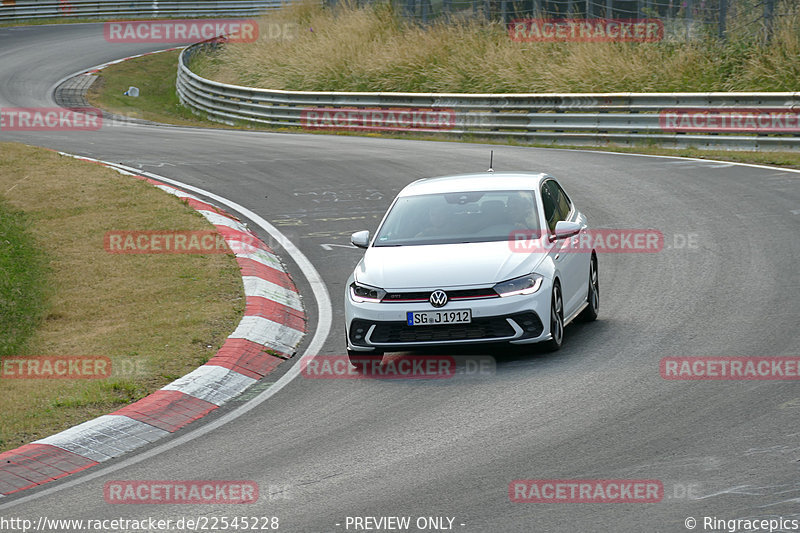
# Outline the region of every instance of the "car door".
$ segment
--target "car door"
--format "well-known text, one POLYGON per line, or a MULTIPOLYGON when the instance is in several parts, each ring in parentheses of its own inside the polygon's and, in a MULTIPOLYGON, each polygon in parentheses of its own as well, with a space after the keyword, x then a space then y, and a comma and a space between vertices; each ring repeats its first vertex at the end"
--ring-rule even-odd
MULTIPOLYGON (((588 285, 589 254, 580 248, 580 234, 570 238, 557 241, 551 251, 552 258, 561 275, 561 285, 564 310, 564 318, 568 317, 577 310, 586 298, 588 285)), ((586 220, 578 211, 560 185, 553 179, 547 179, 542 186, 542 197, 549 231, 553 234, 557 221, 572 221, 581 224, 583 233, 586 229, 586 220)))

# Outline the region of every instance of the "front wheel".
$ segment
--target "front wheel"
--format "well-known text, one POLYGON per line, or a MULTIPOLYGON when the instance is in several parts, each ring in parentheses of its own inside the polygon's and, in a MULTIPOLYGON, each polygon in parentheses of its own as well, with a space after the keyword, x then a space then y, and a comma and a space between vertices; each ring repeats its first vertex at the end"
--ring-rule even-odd
POLYGON ((550 329, 551 339, 545 345, 549 351, 555 351, 561 348, 563 341, 564 328, 563 309, 563 303, 559 284, 554 283, 551 301, 550 324, 550 329))
POLYGON ((597 263, 597 258, 593 255, 590 262, 589 281, 587 300, 587 306, 580 314, 581 319, 588 322, 596 320, 599 310, 599 281, 597 263))

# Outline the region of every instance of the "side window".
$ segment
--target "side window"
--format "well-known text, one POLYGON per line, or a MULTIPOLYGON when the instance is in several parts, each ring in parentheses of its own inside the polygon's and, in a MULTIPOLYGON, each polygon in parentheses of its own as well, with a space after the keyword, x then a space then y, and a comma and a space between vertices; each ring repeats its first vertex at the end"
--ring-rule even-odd
POLYGON ((569 198, 560 186, 554 181, 549 181, 548 183, 555 194, 557 198, 557 202, 559 210, 559 220, 567 220, 570 212, 572 208, 572 204, 569 198))
POLYGON ((556 222, 559 220, 559 210, 557 200, 553 195, 550 186, 553 181, 548 180, 542 185, 541 190, 542 199, 545 218, 549 229, 552 233, 555 229, 556 222))

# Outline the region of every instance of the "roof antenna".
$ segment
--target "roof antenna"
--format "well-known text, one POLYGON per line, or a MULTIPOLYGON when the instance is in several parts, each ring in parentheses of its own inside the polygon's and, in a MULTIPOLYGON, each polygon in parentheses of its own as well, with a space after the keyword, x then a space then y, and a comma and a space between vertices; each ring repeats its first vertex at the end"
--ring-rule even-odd
POLYGON ((487 168, 487 172, 491 173, 494 172, 493 165, 493 150, 491 150, 490 153, 490 164, 488 170, 487 168))

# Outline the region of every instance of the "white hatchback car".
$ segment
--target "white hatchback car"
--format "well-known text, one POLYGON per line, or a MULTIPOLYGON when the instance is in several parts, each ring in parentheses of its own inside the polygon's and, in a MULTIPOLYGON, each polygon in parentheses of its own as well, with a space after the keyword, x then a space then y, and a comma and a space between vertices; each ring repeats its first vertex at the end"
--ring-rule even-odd
POLYGON ((484 173, 420 179, 406 186, 394 200, 372 238, 367 230, 352 234, 351 243, 367 250, 347 281, 345 301, 347 351, 353 364, 381 357, 384 352, 419 349, 434 346, 505 342, 515 344, 546 342, 553 351, 561 347, 565 325, 578 316, 594 321, 600 304, 596 250, 575 245, 587 228, 587 220, 552 176, 536 173, 484 173))

